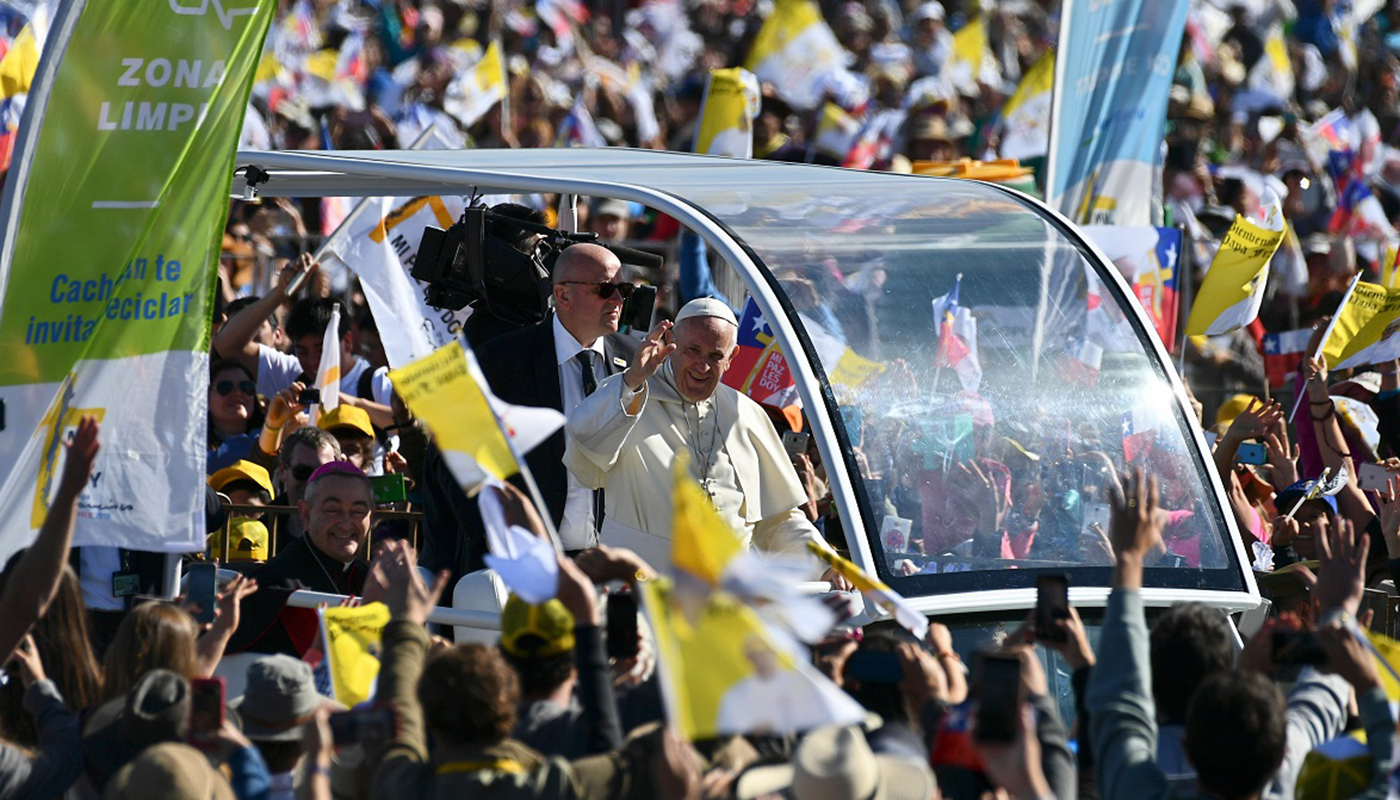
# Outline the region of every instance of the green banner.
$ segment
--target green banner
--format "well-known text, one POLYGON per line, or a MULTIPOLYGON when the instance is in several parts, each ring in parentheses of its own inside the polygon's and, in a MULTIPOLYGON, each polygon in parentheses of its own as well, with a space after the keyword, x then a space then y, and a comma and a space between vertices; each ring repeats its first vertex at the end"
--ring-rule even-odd
POLYGON ((104 446, 92 485, 79 502, 80 521, 77 539, 151 550, 180 550, 203 544, 195 513, 202 503, 210 303, 236 148, 254 72, 276 4, 273 0, 94 0, 60 5, 25 111, 0 222, 9 233, 0 252, 0 349, 0 394, 10 422, 0 434, 0 449, 15 455, 0 465, 0 556, 26 544, 42 518, 65 431, 84 413, 102 417, 104 446))

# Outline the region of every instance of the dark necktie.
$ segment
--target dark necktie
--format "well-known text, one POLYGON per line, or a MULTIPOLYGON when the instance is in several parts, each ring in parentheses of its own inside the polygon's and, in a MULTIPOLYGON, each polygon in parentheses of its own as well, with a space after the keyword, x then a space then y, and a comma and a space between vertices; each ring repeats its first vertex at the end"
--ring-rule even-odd
POLYGON ((592 362, 593 351, 589 350, 582 350, 575 357, 579 362, 581 366, 583 393, 585 397, 589 396, 597 389, 597 383, 592 362))
MULTIPOLYGON (((597 388, 597 382, 593 366, 593 351, 585 349, 579 352, 575 357, 580 363, 582 378, 582 384, 584 397, 590 396, 597 388)), ((605 502, 602 489, 594 489, 593 494, 593 505, 594 527, 595 534, 600 532, 605 506, 605 502)))

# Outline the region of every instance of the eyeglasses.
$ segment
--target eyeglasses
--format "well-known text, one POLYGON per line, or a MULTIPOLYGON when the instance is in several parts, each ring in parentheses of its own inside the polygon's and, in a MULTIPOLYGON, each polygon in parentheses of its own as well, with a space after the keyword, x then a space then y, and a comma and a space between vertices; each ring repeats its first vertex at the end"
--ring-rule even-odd
POLYGON ((299 482, 307 482, 311 476, 320 465, 295 465, 291 467, 291 473, 294 479, 299 482))
POLYGON ((636 288, 634 284, 626 282, 608 282, 560 281, 559 285, 582 285, 595 287, 598 297, 602 299, 610 299, 616 291, 625 302, 636 288))
POLYGON ((232 393, 235 388, 247 396, 254 396, 256 391, 256 386, 254 382, 247 380, 234 381, 230 380, 223 380, 215 383, 214 386, 215 391, 221 396, 226 396, 232 393))

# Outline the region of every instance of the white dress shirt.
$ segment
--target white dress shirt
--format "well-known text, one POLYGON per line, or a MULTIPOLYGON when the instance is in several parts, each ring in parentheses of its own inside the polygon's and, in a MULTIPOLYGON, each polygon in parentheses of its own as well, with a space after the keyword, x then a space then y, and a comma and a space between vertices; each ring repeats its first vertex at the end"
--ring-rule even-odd
MULTIPOLYGON (((585 349, 593 351, 592 361, 595 379, 599 384, 609 374, 604 354, 603 342, 601 337, 585 348, 564 326, 555 314, 552 318, 554 344, 561 389, 562 412, 567 416, 584 398, 581 365, 575 357, 585 349)), ((558 530, 564 550, 584 549, 595 544, 595 525, 593 509, 593 491, 580 483, 573 474, 568 473, 568 488, 563 517, 558 530)))

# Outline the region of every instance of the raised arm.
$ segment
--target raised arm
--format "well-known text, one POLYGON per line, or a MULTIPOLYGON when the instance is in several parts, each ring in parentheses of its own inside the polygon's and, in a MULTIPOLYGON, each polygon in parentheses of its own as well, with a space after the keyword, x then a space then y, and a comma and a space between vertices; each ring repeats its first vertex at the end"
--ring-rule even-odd
POLYGON ((1325 357, 1320 356, 1303 365, 1307 376, 1308 410, 1312 419, 1319 450, 1324 466, 1331 470, 1331 475, 1336 475, 1337 470, 1345 468, 1347 472, 1347 484, 1337 496, 1340 511, 1360 529, 1365 529, 1375 515, 1357 482, 1356 467, 1341 429, 1333 403, 1327 392, 1327 380, 1328 372, 1325 357))
POLYGON ((297 261, 289 263, 282 268, 277 285, 273 287, 262 297, 228 319, 213 339, 212 346, 222 357, 236 359, 255 375, 258 368, 259 346, 254 340, 263 322, 271 316, 281 304, 288 299, 287 287, 296 281, 297 276, 310 271, 317 264, 309 254, 303 254, 297 261))
POLYGON ((59 486, 36 540, 14 567, 0 601, 0 664, 8 662, 17 644, 44 612, 56 594, 60 577, 69 555, 79 495, 87 485, 95 458, 100 448, 98 423, 94 417, 83 416, 71 443, 65 445, 67 453, 59 486))

